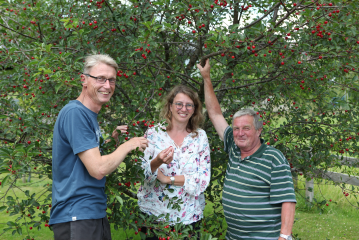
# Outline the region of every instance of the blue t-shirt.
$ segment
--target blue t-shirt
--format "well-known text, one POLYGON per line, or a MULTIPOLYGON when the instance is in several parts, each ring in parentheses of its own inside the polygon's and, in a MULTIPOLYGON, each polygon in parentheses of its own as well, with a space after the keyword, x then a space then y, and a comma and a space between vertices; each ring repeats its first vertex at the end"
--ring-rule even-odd
POLYGON ((99 147, 100 143, 101 134, 97 119, 97 114, 85 107, 81 102, 75 100, 69 102, 60 112, 54 127, 52 155, 52 174, 53 178, 52 193, 52 208, 50 214, 50 225, 60 223, 79 220, 90 219, 99 219, 106 216, 106 195, 104 191, 106 178, 99 180, 91 176, 77 154, 86 150, 99 147))

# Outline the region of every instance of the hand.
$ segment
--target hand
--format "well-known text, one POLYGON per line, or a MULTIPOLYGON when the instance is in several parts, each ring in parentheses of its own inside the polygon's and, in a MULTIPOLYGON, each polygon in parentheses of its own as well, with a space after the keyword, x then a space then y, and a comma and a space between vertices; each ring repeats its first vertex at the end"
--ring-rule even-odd
POLYGON ((206 59, 206 63, 204 67, 203 67, 199 64, 197 64, 197 68, 199 69, 201 74, 204 80, 205 79, 210 79, 210 64, 209 59, 206 59))
POLYGON ((113 131, 111 136, 115 139, 117 139, 119 135, 120 134, 116 131, 119 130, 120 130, 122 134, 126 133, 128 128, 128 126, 126 125, 120 125, 122 126, 117 126, 115 130, 113 131))
POLYGON ((138 147, 141 152, 143 152, 146 148, 147 146, 148 148, 148 140, 146 138, 142 137, 135 137, 131 139, 127 142, 127 143, 131 145, 131 149, 134 150, 138 147))
POLYGON ((172 162, 173 158, 174 150, 172 146, 168 147, 167 149, 163 150, 157 155, 156 160, 159 164, 168 164, 172 162))
POLYGON ((164 175, 161 170, 158 170, 157 177, 157 178, 161 183, 165 184, 169 184, 170 179, 169 177, 164 175))

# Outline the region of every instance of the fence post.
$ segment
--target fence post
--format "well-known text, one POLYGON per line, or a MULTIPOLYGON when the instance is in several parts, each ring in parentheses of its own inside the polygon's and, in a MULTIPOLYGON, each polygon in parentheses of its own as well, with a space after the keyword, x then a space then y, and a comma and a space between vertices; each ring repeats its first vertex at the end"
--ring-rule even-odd
POLYGON ((312 178, 310 181, 306 181, 306 199, 310 202, 312 202, 314 197, 314 181, 312 178))

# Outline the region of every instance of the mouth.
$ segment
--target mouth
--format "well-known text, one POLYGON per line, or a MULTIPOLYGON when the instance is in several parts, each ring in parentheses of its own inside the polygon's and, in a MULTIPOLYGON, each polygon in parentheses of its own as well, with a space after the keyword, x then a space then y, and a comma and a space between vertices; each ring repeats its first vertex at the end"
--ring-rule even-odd
POLYGON ((178 114, 182 117, 187 117, 188 114, 180 113, 178 114))
POLYGON ((104 95, 106 95, 110 94, 110 92, 98 92, 104 95))

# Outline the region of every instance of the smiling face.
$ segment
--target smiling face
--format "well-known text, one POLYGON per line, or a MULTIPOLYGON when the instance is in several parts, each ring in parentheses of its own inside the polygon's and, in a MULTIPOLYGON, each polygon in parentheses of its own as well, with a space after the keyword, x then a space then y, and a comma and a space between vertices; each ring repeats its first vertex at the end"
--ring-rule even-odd
MULTIPOLYGON (((110 85, 109 81, 107 81, 103 84, 97 83, 96 79, 85 75, 81 75, 81 79, 83 80, 83 84, 86 89, 86 93, 85 100, 88 103, 91 110, 101 108, 102 105, 108 102, 113 94, 115 89, 115 85, 110 85)), ((106 64, 102 63, 98 63, 97 65, 93 66, 88 74, 97 77, 104 77, 107 79, 116 78, 116 70, 112 67, 106 64)))
POLYGON ((259 137, 261 133, 262 129, 260 129, 256 130, 254 124, 254 120, 252 116, 248 115, 243 115, 245 116, 238 117, 234 119, 233 124, 233 133, 235 144, 242 150, 240 151, 249 152, 256 148, 256 147, 260 146, 260 139, 259 137))
POLYGON ((194 108, 191 109, 193 110, 187 110, 186 106, 184 105, 188 104, 192 104, 194 107, 194 103, 190 97, 183 93, 178 93, 173 100, 173 102, 170 106, 170 110, 172 113, 172 117, 171 122, 175 121, 179 123, 185 123, 187 124, 190 118, 193 114, 194 112, 194 108), (180 109, 177 109, 177 106, 174 104, 176 103, 182 103, 183 105, 184 106, 180 109))

